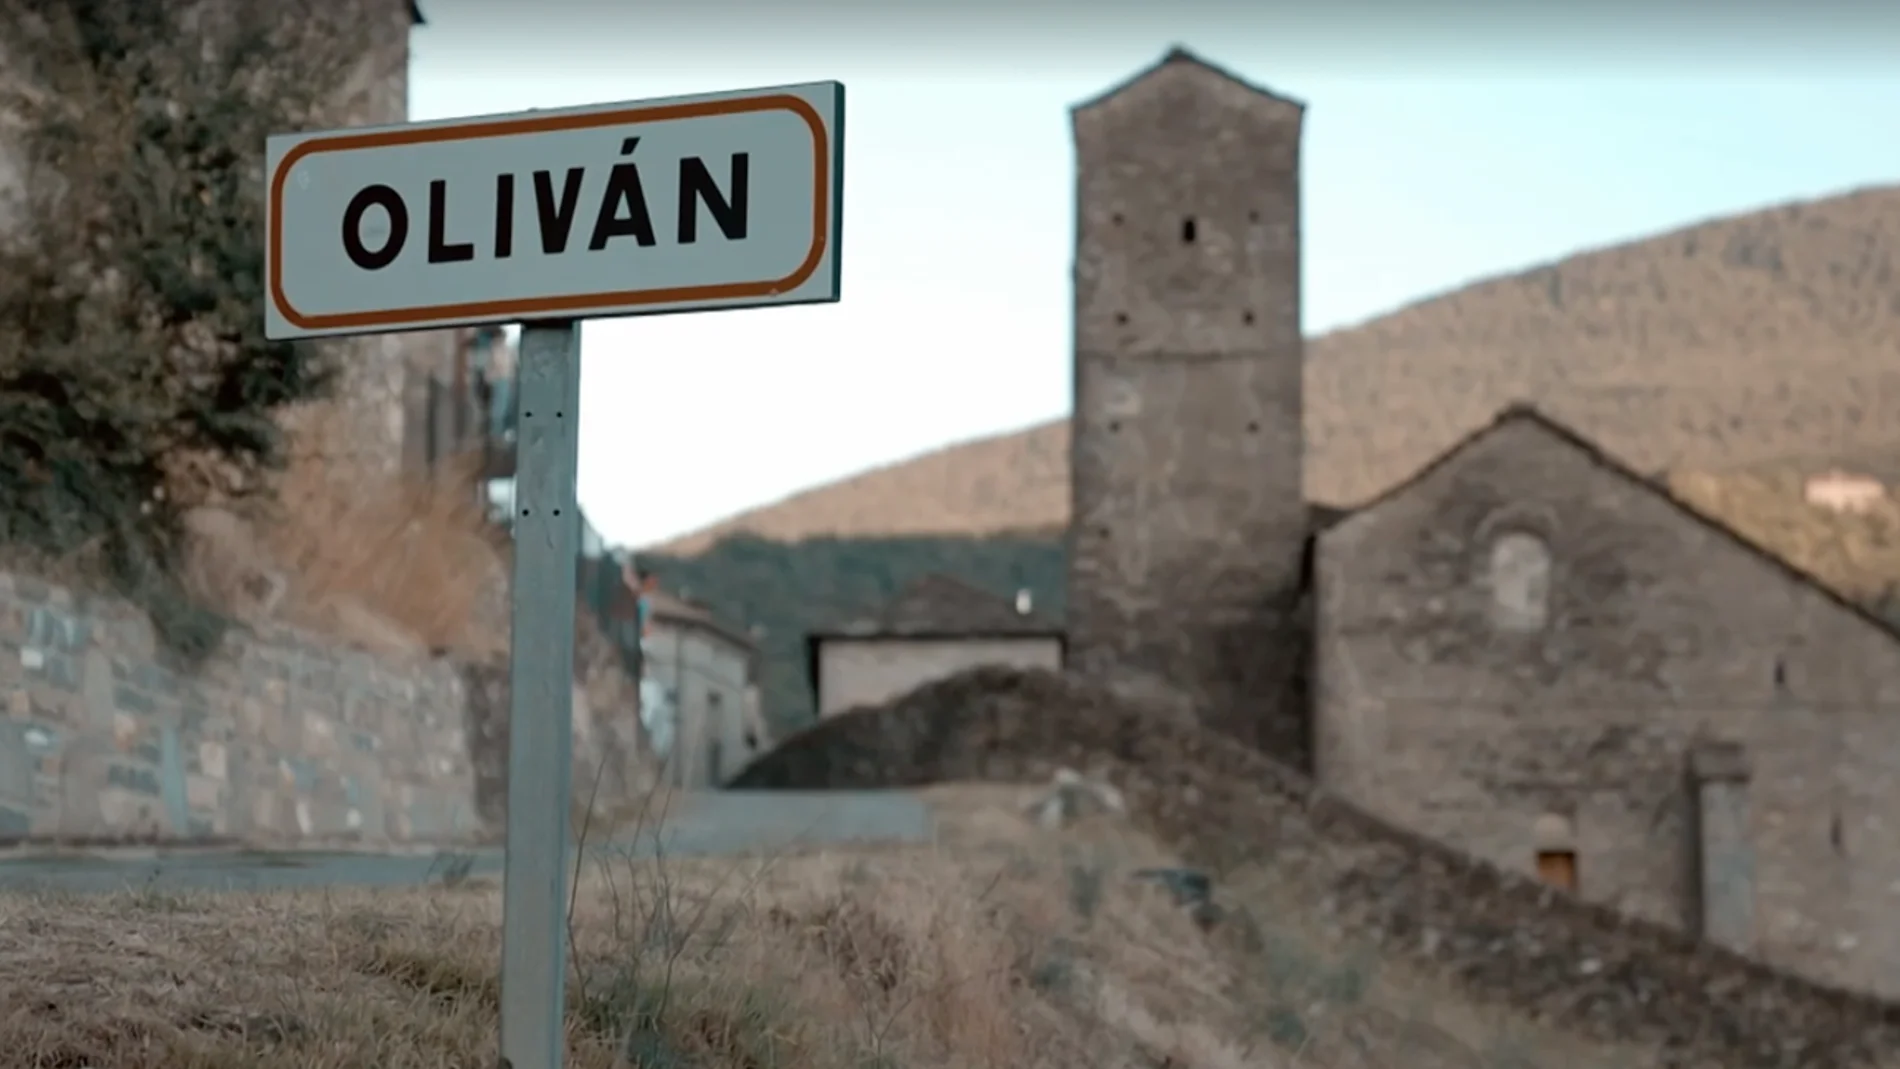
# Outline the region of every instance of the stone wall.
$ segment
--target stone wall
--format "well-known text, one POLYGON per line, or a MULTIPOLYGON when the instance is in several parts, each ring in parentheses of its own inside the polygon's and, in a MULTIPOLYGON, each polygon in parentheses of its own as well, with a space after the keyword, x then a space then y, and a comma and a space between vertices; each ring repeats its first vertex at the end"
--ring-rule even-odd
MULTIPOLYGON (((653 747, 641 723, 638 688, 631 675, 626 657, 583 596, 576 607, 572 699, 573 802, 578 806, 592 805, 608 817, 644 800, 659 778, 653 747)), ((484 637, 484 643, 454 653, 455 670, 463 682, 477 813, 499 835, 505 824, 509 752, 511 596, 512 543, 504 543, 477 581, 479 594, 467 633, 484 637)))
POLYGON ((672 729, 664 769, 665 782, 678 789, 714 786, 755 756, 760 748, 756 740, 749 746, 744 737, 755 650, 696 614, 667 612, 663 606, 653 614, 643 645, 643 668, 647 681, 662 688, 672 708, 672 729))
POLYGON ((1307 525, 1302 493, 1303 342, 1300 319, 1299 155, 1303 108, 1177 53, 1151 71, 1075 113, 1078 219, 1075 277, 1075 396, 1072 445, 1073 501, 1068 595, 1069 663, 1094 678, 1120 677, 1130 687, 1161 679, 1186 693, 1211 724, 1303 765, 1304 722, 1260 713, 1292 705, 1262 698, 1296 689, 1303 662, 1298 590, 1307 525))
POLYGON ((479 835, 459 677, 443 663, 394 666, 286 629, 232 634, 211 661, 188 673, 169 666, 145 617, 124 602, 72 592, 25 576, 0 573, 0 688, 7 706, 0 720, 0 842, 33 839, 77 841, 230 839, 268 843, 339 841, 439 843, 479 835))
POLYGON ((1317 729, 1322 784, 1407 828, 1526 875, 1534 870, 1537 822, 1554 815, 1574 826, 1578 888, 1585 898, 1668 926, 1697 929, 1697 810, 1686 773, 1692 750, 1717 741, 1742 747, 1754 768, 1749 831, 1756 852, 1749 948, 1773 962, 1837 982, 1900 997, 1900 933, 1890 921, 1900 897, 1900 778, 1900 643, 1891 632, 1620 470, 1533 414, 1510 415, 1404 490, 1332 527, 1320 541, 1317 729), (1514 577, 1513 549, 1543 565, 1514 577))
MULTIPOLYGON (((583 607, 576 614, 571 787, 573 803, 609 817, 641 802, 659 781, 659 770, 640 720, 637 689, 623 666, 621 652, 604 633, 591 611, 583 607)), ((459 665, 466 693, 476 808, 488 826, 498 831, 505 827, 508 787, 510 688, 511 661, 505 656, 459 665)))
MULTIPOLYGON (((447 375, 462 340, 457 331, 424 331, 411 333, 376 335, 336 342, 345 362, 334 399, 288 414, 288 422, 304 450, 317 453, 336 466, 370 478, 394 474, 403 464, 408 387, 411 376, 425 377, 432 372, 447 375)), ((379 46, 369 51, 343 91, 339 126, 392 125, 408 121, 410 41, 415 9, 410 0, 361 0, 382 28, 374 36, 379 46)))

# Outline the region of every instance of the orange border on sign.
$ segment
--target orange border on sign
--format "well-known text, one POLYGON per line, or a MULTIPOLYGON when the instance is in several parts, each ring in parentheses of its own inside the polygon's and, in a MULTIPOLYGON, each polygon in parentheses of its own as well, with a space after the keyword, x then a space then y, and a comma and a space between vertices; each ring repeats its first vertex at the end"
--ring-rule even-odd
POLYGON ((422 324, 469 318, 552 318, 606 306, 623 307, 694 301, 739 300, 772 296, 794 289, 809 279, 821 263, 829 237, 831 149, 822 117, 808 101, 788 93, 758 97, 664 105, 581 114, 520 117, 448 126, 341 135, 302 142, 288 151, 275 170, 269 190, 271 216, 269 257, 270 297, 281 317, 297 328, 310 331, 422 324), (792 111, 808 125, 814 140, 813 241, 804 260, 790 275, 767 281, 605 292, 591 294, 448 304, 368 312, 307 315, 295 309, 283 290, 283 195, 291 167, 316 153, 468 140, 773 110, 792 111))

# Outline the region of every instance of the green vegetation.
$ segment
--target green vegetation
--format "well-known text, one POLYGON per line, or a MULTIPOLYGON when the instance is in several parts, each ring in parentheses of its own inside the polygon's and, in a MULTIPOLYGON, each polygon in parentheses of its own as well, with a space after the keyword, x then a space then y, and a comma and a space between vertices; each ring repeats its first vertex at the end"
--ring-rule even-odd
POLYGON ((1040 610, 1059 620, 1064 604, 1066 554, 1059 536, 828 538, 785 543, 745 534, 724 538, 706 552, 688 558, 644 553, 640 558, 668 591, 703 603, 734 626, 757 628, 763 661, 761 687, 765 711, 780 734, 809 724, 815 715, 804 639, 810 631, 874 612, 907 584, 929 573, 943 573, 1007 597, 1026 587, 1034 593, 1040 610))
POLYGON ((266 135, 312 126, 362 63, 376 27, 348 5, 304 0, 236 5, 216 16, 141 0, 0 0, 0 48, 7 64, 0 95, 10 153, 0 275, 0 546, 83 575, 100 574, 151 613, 161 635, 179 652, 201 654, 216 646, 224 621, 186 595, 178 577, 184 512, 195 505, 257 492, 286 455, 277 411, 324 394, 333 370, 315 349, 263 338, 264 200, 262 158, 266 135))

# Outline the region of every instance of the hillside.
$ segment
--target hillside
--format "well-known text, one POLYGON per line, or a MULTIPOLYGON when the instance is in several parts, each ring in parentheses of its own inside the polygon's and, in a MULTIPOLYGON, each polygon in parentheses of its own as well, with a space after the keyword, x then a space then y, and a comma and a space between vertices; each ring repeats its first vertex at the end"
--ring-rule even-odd
MULTIPOLYGON (((1769 463, 1803 468, 1841 461, 1889 478, 1900 475, 1900 421, 1879 418, 1900 408, 1900 188, 1877 188, 1715 220, 1473 285, 1310 340, 1307 372, 1308 496, 1331 506, 1361 501, 1409 474, 1512 400, 1528 400, 1594 438, 1639 470, 1691 469, 1720 475, 1769 463)), ((1068 427, 1061 421, 941 450, 796 495, 659 547, 672 555, 702 552, 725 534, 743 531, 774 539, 1047 531, 1067 523, 1068 427)))
POLYGON ((1740 535, 1780 556, 1824 584, 1876 610, 1900 627, 1900 502, 1890 495, 1858 512, 1833 512, 1805 501, 1803 473, 1793 466, 1778 465, 1719 474, 1684 470, 1672 473, 1667 485, 1676 497, 1705 514, 1720 517, 1740 535))

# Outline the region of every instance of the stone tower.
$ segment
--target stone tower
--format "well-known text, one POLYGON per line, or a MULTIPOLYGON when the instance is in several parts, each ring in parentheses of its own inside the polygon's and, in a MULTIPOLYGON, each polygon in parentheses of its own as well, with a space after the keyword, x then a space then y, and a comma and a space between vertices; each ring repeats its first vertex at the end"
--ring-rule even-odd
MULTIPOLYGON (((338 344, 344 360, 334 399, 286 415, 286 423, 305 449, 321 454, 339 477, 351 479, 392 475, 402 466, 410 404, 409 387, 412 376, 425 377, 432 371, 444 373, 454 359, 459 338, 455 331, 424 331, 358 337, 338 344)), ((417 0, 362 0, 365 12, 376 21, 375 46, 342 88, 337 124, 346 126, 399 124, 408 121, 410 38, 412 28, 427 25, 417 0)))
POLYGON ((1299 155, 1304 105, 1252 86, 1177 49, 1152 68, 1073 112, 1078 172, 1069 620, 1070 665, 1084 674, 1189 699, 1203 719, 1283 757, 1305 763, 1305 717, 1296 697, 1306 645, 1297 610, 1308 524, 1302 489, 1302 365, 1299 155))

